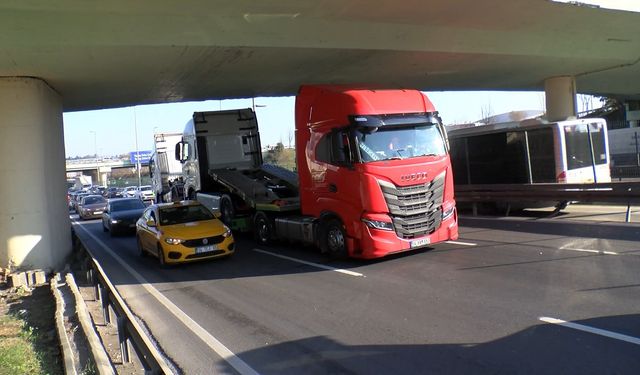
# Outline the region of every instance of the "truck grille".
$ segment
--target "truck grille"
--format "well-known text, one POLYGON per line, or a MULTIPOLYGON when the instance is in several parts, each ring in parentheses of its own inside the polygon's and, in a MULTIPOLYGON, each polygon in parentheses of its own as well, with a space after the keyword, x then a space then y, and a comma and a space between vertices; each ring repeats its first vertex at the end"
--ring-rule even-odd
POLYGON ((390 213, 396 233, 400 238, 409 239, 433 233, 440 226, 441 218, 441 208, 443 200, 445 173, 442 173, 430 182, 421 184, 403 187, 393 186, 387 183, 380 185, 390 213))

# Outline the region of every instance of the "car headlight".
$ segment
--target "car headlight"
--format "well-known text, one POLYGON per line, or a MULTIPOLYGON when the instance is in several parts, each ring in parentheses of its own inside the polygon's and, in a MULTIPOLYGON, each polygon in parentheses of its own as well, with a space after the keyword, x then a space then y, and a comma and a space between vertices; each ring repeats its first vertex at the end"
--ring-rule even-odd
POLYGON ((224 226, 225 230, 224 234, 223 232, 223 237, 227 238, 228 237, 232 236, 232 232, 231 229, 226 226, 224 226))
POLYGON ((392 231, 393 229, 393 224, 390 222, 376 220, 368 219, 362 219, 363 222, 369 227, 375 229, 392 231))
POLYGON ((176 245, 180 244, 184 242, 184 240, 176 238, 165 238, 165 242, 172 245, 176 245))
POLYGON ((111 224, 115 224, 119 223, 119 220, 115 219, 112 219, 110 220, 111 224))

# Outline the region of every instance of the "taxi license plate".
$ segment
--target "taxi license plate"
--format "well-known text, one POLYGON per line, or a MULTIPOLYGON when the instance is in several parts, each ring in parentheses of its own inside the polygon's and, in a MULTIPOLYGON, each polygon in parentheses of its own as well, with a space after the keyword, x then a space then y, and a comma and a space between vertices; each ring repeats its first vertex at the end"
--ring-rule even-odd
POLYGON ((413 248, 423 246, 430 244, 430 239, 428 238, 422 238, 424 239, 420 239, 412 241, 410 245, 412 249, 413 248))
POLYGON ((216 246, 214 245, 207 245, 209 246, 196 247, 196 254, 210 252, 216 250, 216 246))

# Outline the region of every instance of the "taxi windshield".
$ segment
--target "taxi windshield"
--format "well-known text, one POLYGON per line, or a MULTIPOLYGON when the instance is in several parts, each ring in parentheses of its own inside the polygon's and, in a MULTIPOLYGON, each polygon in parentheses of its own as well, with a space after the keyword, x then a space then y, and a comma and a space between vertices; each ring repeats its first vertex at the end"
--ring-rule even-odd
POLYGON ((172 225, 198 221, 211 220, 215 218, 213 214, 205 207, 200 205, 194 205, 192 206, 187 206, 167 207, 159 210, 160 224, 163 225, 172 225))

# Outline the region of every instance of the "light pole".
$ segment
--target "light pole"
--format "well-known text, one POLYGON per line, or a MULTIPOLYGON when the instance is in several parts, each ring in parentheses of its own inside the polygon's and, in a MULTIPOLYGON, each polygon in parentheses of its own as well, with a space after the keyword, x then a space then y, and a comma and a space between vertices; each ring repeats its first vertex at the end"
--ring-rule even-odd
POLYGON ((135 146, 136 150, 135 157, 136 165, 138 180, 138 187, 141 186, 141 171, 140 158, 138 146, 137 125, 137 119, 136 108, 135 106, 133 107, 134 111, 134 122, 135 142, 135 146))

